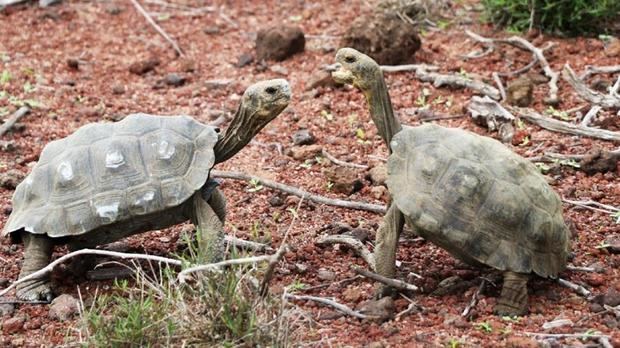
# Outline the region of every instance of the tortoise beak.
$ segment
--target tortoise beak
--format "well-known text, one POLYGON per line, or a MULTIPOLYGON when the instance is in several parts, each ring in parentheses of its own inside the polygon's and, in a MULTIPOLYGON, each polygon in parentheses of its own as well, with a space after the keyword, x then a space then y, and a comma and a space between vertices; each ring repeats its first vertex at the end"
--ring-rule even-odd
POLYGON ((346 84, 353 84, 354 82, 354 77, 351 71, 340 64, 338 63, 334 64, 336 67, 337 65, 336 70, 331 73, 332 77, 337 83, 346 84))

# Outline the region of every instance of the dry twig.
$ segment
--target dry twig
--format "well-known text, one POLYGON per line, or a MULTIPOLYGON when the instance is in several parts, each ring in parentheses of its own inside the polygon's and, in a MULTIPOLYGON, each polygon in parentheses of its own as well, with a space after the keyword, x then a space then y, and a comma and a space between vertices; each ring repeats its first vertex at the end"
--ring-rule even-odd
POLYGON ((300 301, 313 301, 324 304, 330 306, 347 315, 355 317, 361 319, 374 319, 377 317, 363 314, 359 312, 353 310, 347 306, 339 303, 335 301, 325 298, 313 296, 299 295, 295 295, 287 293, 285 296, 288 299, 300 301))
POLYGON ((478 299, 486 284, 486 280, 482 279, 480 284, 479 286, 472 296, 470 303, 469 303, 463 311, 461 315, 464 317, 468 317, 470 315, 471 311, 476 305, 478 301, 478 299))
POLYGON ((590 76, 594 74, 611 74, 615 73, 620 72, 620 65, 610 66, 594 66, 588 65, 585 67, 585 71, 578 77, 582 80, 586 79, 590 76))
POLYGON ((566 82, 570 84, 581 98, 593 104, 606 108, 620 108, 620 98, 615 96, 612 89, 612 94, 603 94, 590 89, 584 82, 577 77, 575 73, 567 63, 562 70, 562 76, 566 82))
POLYGON ((142 6, 135 0, 130 0, 131 2, 138 11, 161 36, 170 44, 177 54, 179 56, 184 57, 184 53, 174 39, 171 38, 154 20, 142 6))
POLYGON ((1 125, 0 126, 0 137, 1 137, 14 126, 14 124, 18 121, 24 116, 28 114, 31 111, 29 107, 23 106, 16 111, 1 125))
POLYGON ((606 338, 610 338, 609 336, 600 334, 583 333, 581 334, 560 334, 540 333, 528 332, 524 332, 525 335, 530 336, 544 337, 557 338, 598 338, 602 337, 606 338))
POLYGON ((382 283, 399 290, 404 291, 419 291, 420 289, 416 286, 412 284, 407 283, 401 280, 394 279, 383 276, 367 270, 354 265, 350 267, 354 272, 363 276, 374 280, 382 283))
POLYGON ((381 214, 386 213, 386 207, 382 205, 328 198, 323 196, 313 194, 295 187, 283 184, 270 180, 254 176, 239 172, 212 170, 211 173, 212 177, 233 179, 247 181, 255 181, 260 183, 264 186, 291 194, 298 197, 303 198, 316 203, 351 209, 363 210, 381 214))
POLYGON ((496 88, 481 81, 470 79, 472 78, 465 77, 459 74, 441 74, 433 72, 429 72, 423 69, 416 69, 416 77, 420 80, 426 82, 432 82, 434 87, 438 88, 447 85, 454 88, 469 88, 490 97, 495 100, 499 100, 501 98, 500 91, 496 88))
POLYGON ((363 165, 359 164, 346 162, 338 159, 334 156, 330 154, 327 150, 323 149, 322 150, 322 155, 330 161, 335 164, 341 166, 350 167, 355 168, 366 169, 370 168, 366 165, 363 165))
POLYGON ((358 255, 363 258, 372 270, 376 270, 376 265, 374 256, 363 243, 359 240, 353 237, 344 235, 328 235, 317 238, 316 244, 323 245, 338 244, 342 244, 346 245, 351 249, 358 255))
POLYGON ((560 278, 557 279, 557 280, 559 284, 573 290, 574 291, 578 294, 586 298, 588 298, 591 296, 591 292, 582 286, 575 284, 567 280, 560 278))

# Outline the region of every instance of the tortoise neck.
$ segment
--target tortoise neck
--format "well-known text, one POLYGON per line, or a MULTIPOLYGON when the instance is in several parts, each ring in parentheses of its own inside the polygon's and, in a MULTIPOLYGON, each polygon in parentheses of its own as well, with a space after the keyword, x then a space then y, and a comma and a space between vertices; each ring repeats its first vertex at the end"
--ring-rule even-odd
POLYGON ((377 75, 370 84, 370 87, 364 93, 370 108, 370 114, 373 121, 378 129, 380 135, 386 144, 390 153, 392 153, 390 146, 390 143, 394 135, 402 129, 402 127, 399 121, 394 115, 390 97, 381 71, 380 70, 376 73, 377 75))
POLYGON ((251 111, 242 104, 239 107, 231 123, 214 147, 215 160, 215 164, 223 162, 231 158, 250 142, 253 137, 264 127, 266 123, 256 122, 256 119, 251 111))

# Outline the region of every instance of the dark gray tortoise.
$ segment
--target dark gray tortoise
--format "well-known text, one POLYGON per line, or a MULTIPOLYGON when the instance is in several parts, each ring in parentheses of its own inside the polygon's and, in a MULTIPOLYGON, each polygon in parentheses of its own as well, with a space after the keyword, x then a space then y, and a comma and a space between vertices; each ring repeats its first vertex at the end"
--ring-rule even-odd
MULTIPOLYGON (((230 158, 240 150, 267 124, 285 109, 289 102, 291 94, 288 81, 278 79, 255 83, 245 91, 239 109, 224 135, 219 135, 216 128, 202 124, 188 116, 156 116, 144 114, 133 114, 116 123, 96 123, 83 126, 70 136, 50 143, 44 148, 37 164, 16 190, 13 197, 13 210, 1 234, 21 238, 25 244, 24 261, 21 270, 20 279, 44 267, 49 263, 54 245, 67 243, 72 250, 109 243, 133 234, 164 228, 189 220, 201 231, 198 243, 208 261, 215 261, 223 258, 226 205, 223 195, 209 179, 209 172, 214 165, 230 158)), ((48 277, 26 282, 17 287, 17 298, 28 301, 51 300, 53 295, 48 277)))
POLYGON ((380 66, 369 57, 353 49, 343 47, 335 56, 340 68, 332 74, 337 81, 354 85, 364 93, 370 109, 370 114, 389 150, 387 185, 393 201, 377 234, 375 254, 377 273, 394 278, 397 241, 405 223, 426 239, 443 248, 459 259, 474 265, 484 264, 504 272, 503 290, 494 311, 501 315, 521 315, 528 312, 527 281, 531 272, 543 277, 556 277, 565 267, 570 246, 569 232, 563 220, 561 201, 533 164, 519 156, 498 141, 460 129, 452 129, 430 124, 414 127, 402 127, 393 113, 390 99, 380 66))

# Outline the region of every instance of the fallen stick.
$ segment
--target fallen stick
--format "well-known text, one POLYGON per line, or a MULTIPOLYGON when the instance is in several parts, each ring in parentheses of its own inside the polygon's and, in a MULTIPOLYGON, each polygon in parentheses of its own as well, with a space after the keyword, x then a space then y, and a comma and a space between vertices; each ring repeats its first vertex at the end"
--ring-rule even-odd
POLYGON ((578 77, 582 80, 584 80, 587 78, 591 75, 596 74, 611 74, 615 73, 620 72, 620 65, 610 66, 594 66, 588 65, 585 67, 585 71, 578 77))
POLYGON ((582 334, 558 334, 542 333, 524 332, 525 335, 532 336, 544 337, 557 338, 597 338, 597 339, 602 337, 606 338, 610 338, 610 336, 599 334, 584 333, 582 334))
POLYGON ((424 64, 408 64, 404 65, 397 65, 393 66, 385 65, 379 66, 383 72, 390 73, 410 71, 416 71, 422 69, 428 71, 437 71, 439 68, 435 66, 424 64))
POLYGON ((605 213, 609 214, 613 214, 619 212, 620 208, 617 208, 613 206, 604 204, 590 200, 588 201, 578 201, 570 200, 563 198, 562 199, 563 202, 588 209, 605 213))
POLYGON ((581 98, 595 105, 598 105, 604 108, 620 108, 620 98, 616 97, 614 93, 608 94, 603 94, 590 89, 583 81, 578 78, 567 62, 562 71, 562 76, 567 83, 570 84, 581 98))
POLYGON ((349 201, 338 199, 333 199, 313 194, 298 188, 273 181, 239 172, 213 170, 210 172, 212 177, 223 178, 246 181, 254 181, 258 182, 264 186, 291 194, 298 197, 317 203, 351 209, 362 210, 368 211, 380 214, 384 214, 386 211, 386 206, 360 202, 349 201))
POLYGON ((584 127, 588 127, 591 122, 593 118, 595 118, 598 113, 602 108, 601 106, 597 105, 593 105, 583 118, 580 124, 584 127))
POLYGON ((495 100, 499 100, 501 97, 500 93, 498 89, 481 81, 475 80, 456 74, 441 74, 433 72, 429 72, 423 69, 418 69, 416 72, 416 77, 420 80, 426 82, 432 82, 434 87, 438 88, 447 85, 456 88, 468 88, 483 94, 495 100))
POLYGON ((610 343, 609 338, 605 337, 598 337, 598 341, 601 345, 604 348, 614 348, 614 346, 610 343))
POLYGON ((567 280, 560 278, 557 279, 557 280, 559 284, 566 287, 571 289, 577 293, 578 294, 586 298, 588 298, 591 296, 591 292, 582 286, 575 284, 567 280))
POLYGON ((199 265, 185 269, 176 276, 180 283, 184 283, 191 277, 189 274, 198 272, 209 271, 213 271, 223 267, 235 265, 239 265, 253 263, 257 263, 266 261, 270 261, 276 254, 271 255, 266 255, 241 258, 225 260, 220 262, 199 265))
POLYGON ((486 284, 486 283, 485 279, 482 279, 480 284, 479 286, 472 296, 470 303, 469 303, 463 311, 461 315, 464 317, 468 317, 471 312, 471 311, 476 305, 478 301, 478 299, 486 284))
POLYGON ((300 295, 295 295, 286 293, 285 298, 300 301, 313 301, 324 304, 330 306, 343 313, 347 315, 355 317, 361 319, 376 319, 376 316, 369 316, 353 310, 347 306, 326 298, 318 297, 314 296, 300 295))
POLYGON ((316 244, 321 245, 343 244, 347 246, 351 249, 364 260, 367 261, 366 262, 372 270, 376 270, 376 264, 374 256, 364 244, 359 240, 353 237, 344 235, 325 235, 327 236, 322 236, 317 239, 316 244))
POLYGON ((620 141, 620 132, 618 132, 588 127, 584 127, 580 125, 576 125, 542 116, 532 109, 526 108, 509 107, 509 110, 523 118, 543 128, 562 133, 586 136, 599 139, 615 141, 620 141))
POLYGON ((400 294, 400 296, 407 300, 409 303, 408 307, 404 310, 396 314, 395 318, 393 319, 397 320, 401 318, 403 316, 410 313, 415 309, 421 309, 421 306, 420 306, 415 302, 406 296, 402 294, 400 294))
POLYGON ((497 86, 500 93, 501 99, 499 100, 506 100, 506 93, 503 84, 499 75, 497 72, 493 72, 492 75, 493 79, 495 82, 497 86))
MULTIPOLYGON (((540 156, 526 158, 533 162, 553 162, 559 160, 573 160, 578 162, 582 160, 587 156, 584 154, 577 154, 573 155, 567 154, 561 154, 555 153, 547 152, 540 156)), ((609 151, 609 154, 613 156, 620 156, 620 148, 615 150, 609 151)))
POLYGON ((402 291, 420 291, 419 287, 412 284, 407 283, 401 280, 394 279, 383 276, 375 273, 354 265, 352 265, 351 268, 354 272, 363 276, 369 278, 387 285, 402 291))
POLYGON ((364 169, 368 169, 369 168, 367 165, 363 165, 359 164, 346 162, 338 159, 332 155, 324 149, 322 149, 322 155, 328 159, 328 160, 337 165, 342 166, 356 168, 364 169))
POLYGON ((16 111, 1 125, 0 126, 0 137, 1 137, 14 126, 14 124, 18 121, 24 116, 28 114, 31 111, 29 107, 23 106, 16 111))
POLYGON ((182 261, 153 255, 127 253, 90 249, 83 249, 81 250, 75 251, 62 256, 41 269, 24 277, 19 279, 6 288, 0 291, 0 296, 4 295, 21 283, 34 279, 39 278, 53 270, 58 265, 71 258, 81 255, 101 255, 121 258, 122 259, 143 259, 152 261, 161 262, 177 266, 182 266, 182 261))
POLYGON ((601 273, 601 270, 591 267, 569 265, 566 266, 566 270, 577 272, 586 272, 597 273, 601 273))
POLYGON ((177 54, 178 56, 183 57, 185 56, 183 52, 175 40, 170 37, 153 19, 139 3, 135 0, 130 0, 134 6, 138 11, 161 36, 170 44, 177 54))
POLYGON ((534 66, 538 63, 538 59, 534 54, 531 62, 521 68, 511 71, 504 73, 498 73, 499 76, 504 77, 511 77, 519 75, 528 71, 534 66))

